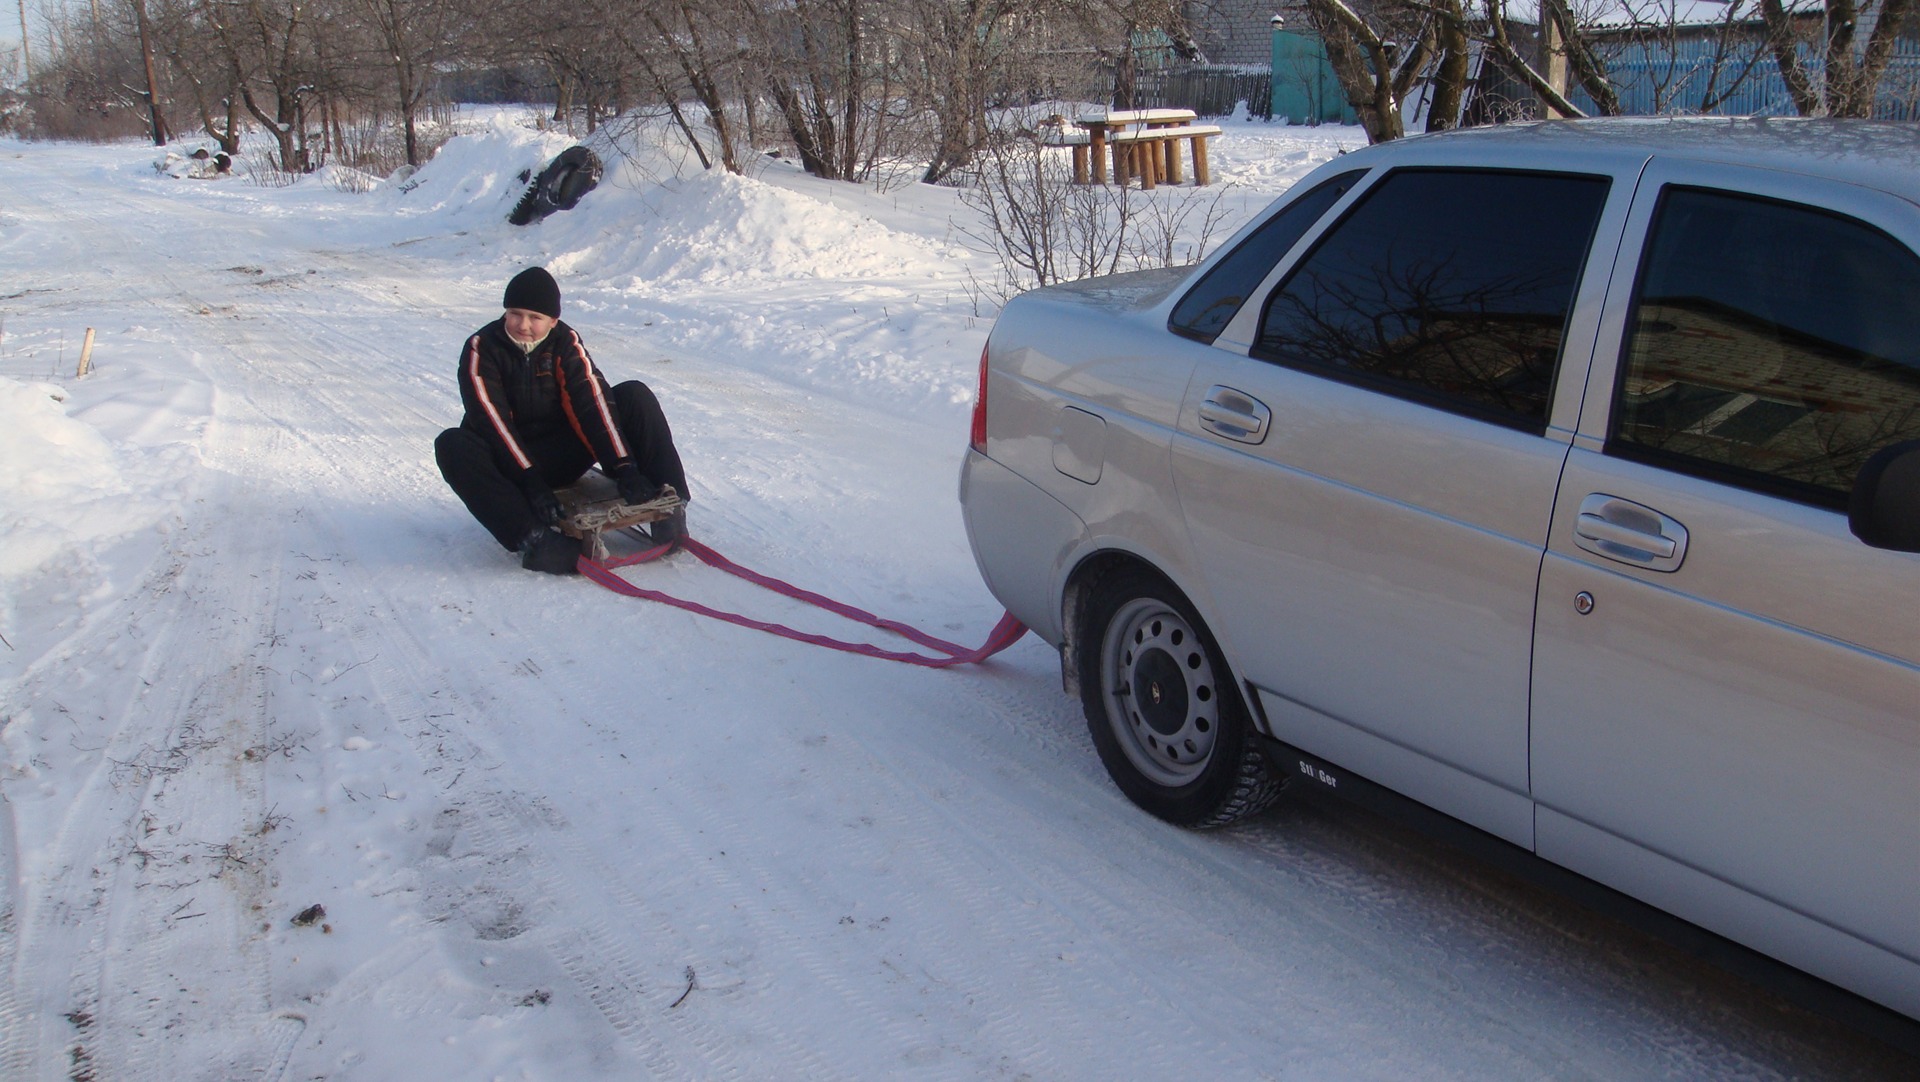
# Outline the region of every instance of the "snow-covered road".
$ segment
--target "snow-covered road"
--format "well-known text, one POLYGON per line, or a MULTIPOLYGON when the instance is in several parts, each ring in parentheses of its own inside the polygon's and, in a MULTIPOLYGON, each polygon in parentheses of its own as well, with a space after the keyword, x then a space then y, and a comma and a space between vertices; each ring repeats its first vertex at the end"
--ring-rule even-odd
MULTIPOLYGON (((973 310, 966 273, 989 268, 954 242, 951 191, 817 185, 774 164, 757 180, 625 169, 577 211, 520 231, 504 225, 514 172, 567 144, 500 120, 449 146, 409 193, 176 182, 153 173, 151 148, 0 144, 0 828, 0 1075, 8 1079, 1876 1078, 1912 1072, 1914 1063, 1623 929, 1356 812, 1294 803, 1230 832, 1184 833, 1140 814, 1106 781, 1048 648, 1030 638, 982 668, 935 673, 811 649, 517 568, 448 494, 432 463, 432 437, 459 417, 452 365, 463 334, 496 315, 500 284, 521 265, 553 266, 573 321, 610 377, 649 381, 672 417, 696 491, 692 531, 740 561, 959 641, 979 641, 998 617, 969 557, 953 493, 976 357, 990 321, 973 310), (99 328, 92 376, 72 379, 81 331, 99 328)), ((1214 152, 1232 202, 1257 207, 1355 135, 1237 125, 1214 152)), ((845 638, 857 632, 681 558, 628 572, 636 582, 845 638)))

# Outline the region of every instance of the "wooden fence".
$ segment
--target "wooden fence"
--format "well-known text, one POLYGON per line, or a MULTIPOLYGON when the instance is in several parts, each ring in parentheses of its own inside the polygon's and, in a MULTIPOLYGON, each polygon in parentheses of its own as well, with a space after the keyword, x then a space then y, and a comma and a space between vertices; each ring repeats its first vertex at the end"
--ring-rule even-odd
POLYGON ((1232 114, 1238 102, 1245 101, 1251 115, 1266 119, 1271 115, 1271 74, 1268 70, 1231 67, 1199 66, 1176 70, 1144 71, 1136 75, 1137 108, 1185 108, 1203 117, 1220 117, 1232 114))

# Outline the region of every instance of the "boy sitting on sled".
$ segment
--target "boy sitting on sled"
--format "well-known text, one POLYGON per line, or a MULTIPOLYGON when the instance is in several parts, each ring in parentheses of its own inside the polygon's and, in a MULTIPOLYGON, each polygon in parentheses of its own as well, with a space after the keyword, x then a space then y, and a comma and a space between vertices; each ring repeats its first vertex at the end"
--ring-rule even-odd
MULTIPOLYGON (((503 316, 470 335, 463 348, 457 377, 465 414, 459 427, 444 431, 435 441, 436 459, 445 480, 479 522, 528 569, 557 574, 574 574, 583 542, 560 531, 563 510, 554 489, 576 482, 597 461, 616 483, 623 503, 636 506, 658 498, 666 485, 683 500, 690 498, 685 474, 664 414, 653 392, 637 379, 611 387, 592 361, 577 332, 560 320, 560 290, 545 268, 532 267, 515 276, 505 288, 503 316)), ((678 543, 686 531, 683 507, 650 527, 655 544, 678 543)))

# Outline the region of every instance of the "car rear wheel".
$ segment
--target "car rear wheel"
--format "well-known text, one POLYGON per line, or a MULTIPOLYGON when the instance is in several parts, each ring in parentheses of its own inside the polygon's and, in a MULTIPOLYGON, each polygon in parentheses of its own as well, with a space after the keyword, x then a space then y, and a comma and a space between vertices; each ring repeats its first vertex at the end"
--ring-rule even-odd
POLYGON ((1189 603, 1169 583, 1143 570, 1128 568, 1104 576, 1092 586, 1080 629, 1079 666, 1083 705, 1096 749, 1116 785, 1135 803, 1158 817, 1183 826, 1220 826, 1263 809, 1277 797, 1281 785, 1257 747, 1245 707, 1217 647, 1189 603))

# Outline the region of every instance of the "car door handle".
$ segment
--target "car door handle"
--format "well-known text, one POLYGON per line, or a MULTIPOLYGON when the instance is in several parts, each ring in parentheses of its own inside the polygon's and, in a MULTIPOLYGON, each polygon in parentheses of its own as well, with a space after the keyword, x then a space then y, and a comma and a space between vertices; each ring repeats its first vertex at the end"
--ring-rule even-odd
POLYGON ((1576 533, 1583 538, 1648 552, 1657 558, 1671 558, 1676 547, 1675 540, 1656 534, 1649 534, 1635 527, 1612 522, 1595 514, 1582 513, 1577 518, 1576 533))
POLYGON ((1199 419, 1202 428, 1224 438, 1248 444, 1261 444, 1268 431, 1272 416, 1270 409, 1257 399, 1233 388, 1217 385, 1210 388, 1199 409, 1199 419))
POLYGON ((1676 570, 1684 560, 1689 534, 1682 524, 1652 508, 1608 494, 1594 493, 1582 499, 1573 527, 1574 539, 1580 548, 1615 561, 1629 563, 1664 572, 1676 570))

